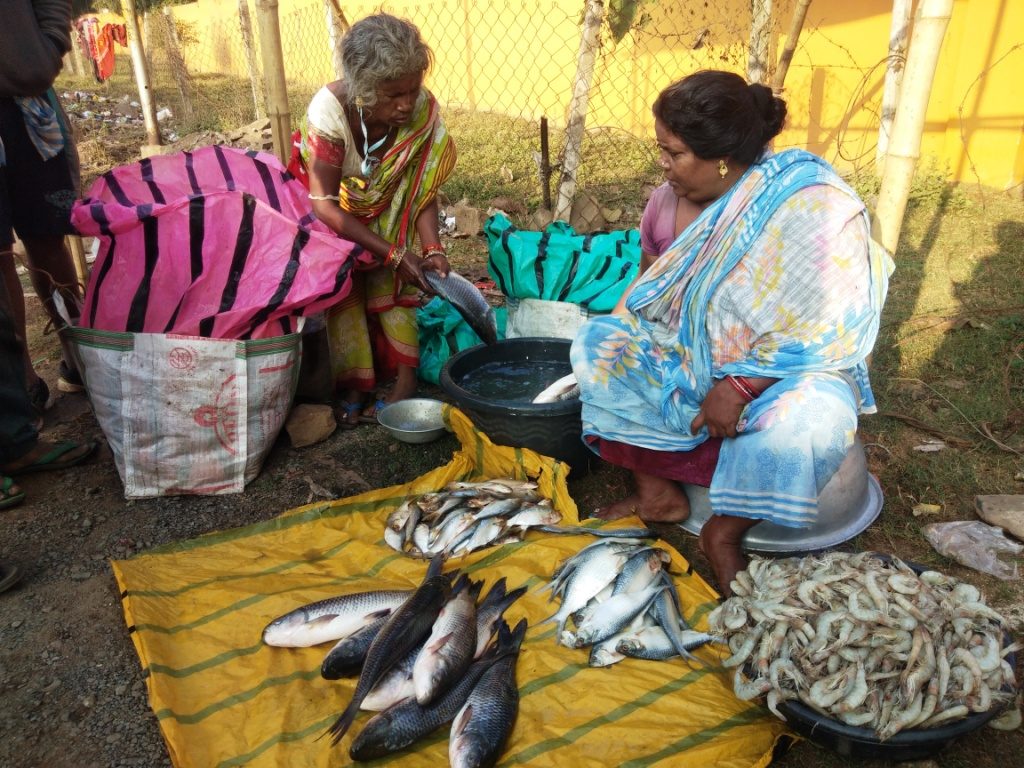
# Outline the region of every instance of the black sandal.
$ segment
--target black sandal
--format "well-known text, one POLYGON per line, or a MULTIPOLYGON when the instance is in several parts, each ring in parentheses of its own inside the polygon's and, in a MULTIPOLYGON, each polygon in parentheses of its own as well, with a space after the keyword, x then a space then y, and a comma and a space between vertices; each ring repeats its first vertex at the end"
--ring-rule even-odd
POLYGON ((26 388, 27 393, 32 407, 37 415, 41 417, 45 411, 52 407, 53 402, 49 388, 44 379, 38 376, 36 382, 26 388))

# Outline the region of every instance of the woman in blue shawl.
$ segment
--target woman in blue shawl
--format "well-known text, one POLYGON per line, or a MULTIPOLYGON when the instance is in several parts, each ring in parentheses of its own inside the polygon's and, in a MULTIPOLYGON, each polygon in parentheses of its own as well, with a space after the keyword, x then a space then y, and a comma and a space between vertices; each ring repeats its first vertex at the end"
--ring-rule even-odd
POLYGON ((871 239, 866 206, 824 160, 798 149, 773 153, 767 145, 783 126, 787 106, 767 88, 726 72, 702 70, 666 88, 654 103, 655 129, 665 183, 652 196, 644 213, 641 272, 612 315, 589 320, 572 345, 572 363, 581 388, 584 439, 602 458, 633 470, 636 493, 597 513, 608 520, 633 514, 649 521, 684 521, 690 510, 679 481, 709 486, 712 516, 701 530, 700 544, 725 595, 735 573, 747 566, 740 543, 747 530, 761 520, 799 528, 814 524, 818 493, 837 469, 854 441, 858 414, 875 410, 866 363, 875 341, 892 261, 871 239))

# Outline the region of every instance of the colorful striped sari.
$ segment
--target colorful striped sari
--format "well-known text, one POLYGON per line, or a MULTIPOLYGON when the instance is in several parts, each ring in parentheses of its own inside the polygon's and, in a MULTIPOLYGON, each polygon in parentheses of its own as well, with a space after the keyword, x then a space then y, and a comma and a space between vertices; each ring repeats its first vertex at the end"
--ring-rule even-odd
MULTIPOLYGON (((411 122, 399 129, 394 142, 370 177, 344 176, 338 193, 340 206, 390 242, 410 246, 415 238, 415 218, 437 195, 442 184, 450 177, 456 162, 455 146, 442 120, 437 100, 425 88, 419 97, 411 122)), ((393 376, 398 363, 418 367, 419 355, 415 310, 419 302, 416 288, 399 286, 389 269, 380 268, 355 275, 353 292, 329 312, 328 319, 332 374, 337 388, 373 391, 379 379, 393 376)), ((297 150, 304 171, 314 156, 323 152, 339 157, 358 150, 355 146, 332 146, 309 125, 318 121, 312 109, 303 125, 297 150)), ((338 112, 324 117, 336 121, 345 119, 341 102, 322 101, 338 112)))
POLYGON ((814 523, 818 493, 838 467, 854 439, 858 414, 875 409, 865 362, 875 343, 892 261, 871 239, 869 218, 862 202, 825 162, 801 149, 766 155, 692 223, 642 277, 627 298, 628 313, 593 319, 581 328, 572 348, 572 362, 582 390, 584 438, 624 443, 659 451, 690 451, 708 439, 706 428, 691 434, 690 425, 715 380, 731 374, 781 379, 742 412, 736 438, 724 440, 711 484, 713 512, 772 520, 778 524, 802 527, 814 523))

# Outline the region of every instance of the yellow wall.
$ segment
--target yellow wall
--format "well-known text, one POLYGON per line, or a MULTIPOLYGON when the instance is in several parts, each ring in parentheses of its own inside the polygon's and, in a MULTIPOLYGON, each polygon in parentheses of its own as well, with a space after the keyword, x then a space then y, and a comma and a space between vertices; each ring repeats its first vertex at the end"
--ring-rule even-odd
MULTIPOLYGON (((575 74, 583 0, 392 0, 388 2, 342 2, 350 22, 381 8, 416 21, 437 56, 429 84, 446 105, 498 112, 532 120, 546 114, 554 125, 564 119, 575 74)), ((948 170, 950 178, 1004 189, 1024 182, 1024 101, 1020 73, 1024 67, 1024 3, 1019 0, 957 0, 943 49, 930 102, 922 148, 923 161, 948 170)), ((813 0, 787 80, 788 124, 776 146, 803 146, 843 168, 873 168, 890 23, 891 0, 813 0)), ((589 104, 587 127, 612 126, 644 137, 652 133, 650 104, 660 89, 678 77, 702 67, 745 69, 750 0, 721 0, 711 4, 654 0, 643 6, 648 22, 615 44, 605 39, 589 104), (704 45, 692 47, 705 28, 704 45)), ((322 0, 278 0, 288 80, 304 96, 332 77, 322 0)), ((177 18, 195 24, 201 43, 185 52, 191 70, 246 73, 237 40, 237 0, 199 0, 195 4, 173 7, 177 18)), ((793 0, 777 0, 773 57, 781 50, 793 0)), ((293 113, 304 108, 292 100, 293 113)))

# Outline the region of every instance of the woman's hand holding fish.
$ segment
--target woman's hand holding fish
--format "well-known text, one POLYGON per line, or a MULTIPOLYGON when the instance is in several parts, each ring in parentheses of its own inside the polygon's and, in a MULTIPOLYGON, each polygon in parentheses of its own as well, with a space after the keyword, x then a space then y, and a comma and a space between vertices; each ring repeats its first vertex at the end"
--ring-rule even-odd
POLYGON ((701 405, 700 411, 691 424, 691 433, 696 434, 701 428, 706 426, 711 437, 735 437, 737 433, 736 426, 748 401, 724 379, 718 379, 711 388, 701 405))
POLYGON ((435 272, 443 277, 447 276, 451 268, 446 256, 443 252, 437 251, 433 251, 425 254, 421 262, 422 269, 435 272))
POLYGON ((396 275, 403 283, 410 284, 431 295, 435 293, 425 279, 423 275, 423 263, 421 259, 410 251, 404 249, 400 249, 400 253, 404 253, 404 255, 394 268, 396 275))

